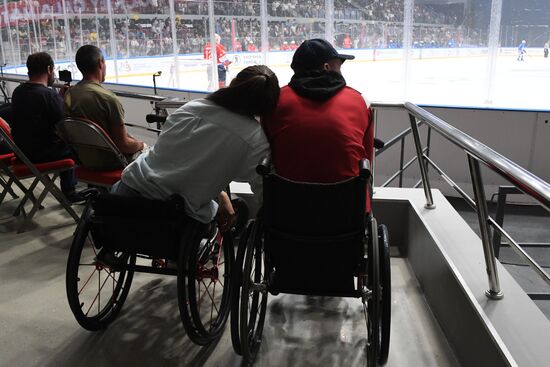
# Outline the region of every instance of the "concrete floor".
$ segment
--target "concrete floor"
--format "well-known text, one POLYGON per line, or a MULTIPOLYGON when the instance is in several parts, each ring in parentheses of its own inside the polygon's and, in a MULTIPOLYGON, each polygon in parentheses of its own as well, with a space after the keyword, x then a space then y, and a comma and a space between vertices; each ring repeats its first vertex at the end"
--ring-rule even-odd
MULTIPOLYGON (((15 221, 10 215, 17 201, 11 200, 0 206, 0 343, 0 366, 112 366, 119 365, 148 366, 241 366, 241 358, 233 352, 229 334, 229 324, 219 343, 202 348, 192 344, 186 336, 180 321, 176 299, 176 278, 137 274, 124 308, 118 319, 106 330, 94 333, 81 329, 73 317, 65 297, 65 267, 75 222, 48 197, 45 209, 39 213, 32 229, 22 234, 14 234, 15 221)), ((263 343, 256 366, 365 366, 364 348, 366 328, 359 299, 323 298, 285 295, 270 298, 263 343)), ((458 366, 452 352, 426 303, 406 260, 402 258, 392 258, 392 337, 388 366, 458 366)))

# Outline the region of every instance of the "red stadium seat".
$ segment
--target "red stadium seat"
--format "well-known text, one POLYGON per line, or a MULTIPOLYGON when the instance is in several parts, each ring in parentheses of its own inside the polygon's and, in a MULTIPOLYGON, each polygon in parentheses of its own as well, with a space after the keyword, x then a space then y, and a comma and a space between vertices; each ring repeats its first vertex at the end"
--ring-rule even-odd
POLYGON ((23 215, 23 220, 17 229, 18 233, 23 231, 41 206, 42 202, 50 192, 72 217, 78 223, 79 217, 73 209, 59 188, 55 185, 55 181, 61 172, 74 168, 74 161, 71 159, 65 159, 43 163, 33 164, 18 147, 12 139, 10 127, 4 120, 0 119, 0 136, 8 145, 14 154, 9 165, 12 173, 18 179, 35 178, 27 190, 25 190, 25 195, 13 215, 23 215), (45 187, 38 198, 34 199, 33 193, 39 182, 45 187), (25 213, 24 206, 28 200, 30 200, 34 203, 28 214, 25 213))
POLYGON ((119 180, 123 169, 128 163, 125 157, 119 150, 109 136, 101 126, 90 120, 79 118, 66 118, 59 122, 56 127, 59 135, 64 142, 71 148, 78 160, 78 167, 76 170, 76 176, 78 181, 83 182, 97 186, 110 187, 119 180))

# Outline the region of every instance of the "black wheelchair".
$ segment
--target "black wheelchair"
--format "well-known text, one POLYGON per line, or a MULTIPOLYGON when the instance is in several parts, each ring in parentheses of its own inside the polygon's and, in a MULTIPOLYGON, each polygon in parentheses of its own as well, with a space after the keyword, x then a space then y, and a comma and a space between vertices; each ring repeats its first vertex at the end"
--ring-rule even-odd
POLYGON ((318 296, 353 297, 361 299, 366 321, 366 358, 368 367, 384 365, 388 358, 390 334, 391 298, 390 260, 388 234, 385 225, 378 225, 371 213, 365 213, 367 194, 372 192, 372 182, 368 160, 360 161, 360 176, 333 184, 302 183, 290 181, 271 172, 270 163, 267 158, 257 168, 257 172, 263 176, 263 204, 255 219, 250 221, 241 237, 237 253, 231 304, 231 338, 235 352, 242 355, 245 363, 253 363, 261 345, 268 297, 268 293, 275 295, 283 293, 318 296))
MULTIPOLYGON (((177 276, 177 297, 182 323, 190 339, 196 344, 204 345, 221 336, 230 311, 231 268, 234 262, 234 247, 231 233, 221 234, 214 223, 202 224, 188 217, 184 211, 184 202, 181 197, 175 196, 166 201, 151 200, 139 197, 128 197, 94 192, 89 199, 75 234, 69 255, 66 274, 66 289, 69 305, 77 321, 83 328, 93 331, 107 327, 118 315, 128 295, 135 271, 177 276)), ((246 205, 238 199, 234 204, 237 210, 246 211, 246 205)))

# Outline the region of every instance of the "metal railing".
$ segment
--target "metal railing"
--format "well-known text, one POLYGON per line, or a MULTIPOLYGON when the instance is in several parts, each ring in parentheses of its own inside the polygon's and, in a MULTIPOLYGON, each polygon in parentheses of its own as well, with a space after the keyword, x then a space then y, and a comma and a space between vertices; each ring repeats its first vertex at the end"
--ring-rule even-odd
POLYGON ((489 216, 480 167, 481 163, 507 180, 518 189, 538 201, 545 209, 550 211, 550 184, 541 179, 495 151, 425 110, 411 103, 406 102, 402 104, 373 103, 371 106, 375 112, 375 122, 378 115, 377 111, 381 109, 398 109, 406 111, 409 115, 411 127, 407 129, 389 141, 383 149, 377 151, 377 155, 401 141, 401 149, 400 168, 383 186, 387 185, 400 176, 399 184, 402 188, 402 174, 414 161, 418 161, 425 195, 427 208, 435 208, 433 201, 428 173, 428 164, 433 167, 438 174, 465 199, 466 203, 476 210, 480 229, 489 285, 486 295, 492 299, 499 299, 504 296, 500 286, 496 263, 495 251, 490 236, 490 226, 504 238, 515 252, 526 261, 531 268, 545 281, 550 285, 550 277, 539 264, 535 261, 524 250, 494 219, 489 216), (432 130, 462 149, 467 155, 470 173, 474 194, 474 199, 467 195, 429 156, 432 130), (405 137, 411 134, 414 138, 416 156, 405 164, 404 157, 405 137), (425 124, 428 128, 428 134, 426 146, 422 146, 418 128, 425 124))
MULTIPOLYGON (((162 101, 167 98, 163 96, 144 94, 132 92, 115 90, 111 90, 114 94, 120 97, 125 97, 129 98, 146 100, 154 102, 158 102, 162 101)), ((7 81, 5 82, 22 83, 28 81, 28 78, 25 76, 16 77, 18 76, 7 76, 3 75, 5 76, 0 77, 0 80, 7 81)), ((56 88, 61 88, 66 84, 57 82, 52 85, 56 88)))
MULTIPOLYGON (((120 97, 136 99, 149 101, 155 105, 163 101, 167 100, 167 97, 156 95, 145 94, 125 91, 115 90, 111 90, 114 94, 120 97)), ((3 75, 5 76, 0 76, 0 81, 4 82, 23 83, 29 80, 24 76, 7 76, 3 75)), ((160 128, 157 124, 157 128, 153 128, 134 123, 132 123, 125 121, 125 125, 131 127, 151 132, 158 134, 160 133, 160 128)), ((62 83, 56 82, 52 86, 55 88, 61 88, 66 84, 62 83)), ((155 108, 157 114, 159 109, 155 108)))

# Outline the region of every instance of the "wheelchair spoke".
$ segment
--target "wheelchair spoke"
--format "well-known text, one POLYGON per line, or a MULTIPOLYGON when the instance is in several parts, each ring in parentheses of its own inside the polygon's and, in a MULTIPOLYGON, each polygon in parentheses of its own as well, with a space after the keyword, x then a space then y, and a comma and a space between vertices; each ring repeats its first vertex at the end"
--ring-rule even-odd
POLYGON ((97 257, 97 250, 94 244, 94 242, 90 234, 88 234, 87 237, 88 241, 87 241, 90 245, 93 251, 95 257, 96 255, 97 257))
POLYGON ((80 295, 83 290, 89 282, 97 270, 97 268, 95 268, 93 272, 90 275, 83 286, 82 287, 78 292, 78 295, 80 295))
POLYGON ((90 306, 85 314, 87 316, 91 309, 94 305, 96 301, 100 296, 101 291, 105 285, 108 279, 107 277, 103 282, 103 284, 99 285, 98 288, 98 292, 94 298, 90 306))
POLYGON ((211 286, 210 285, 214 284, 214 291, 215 289, 215 282, 211 281, 208 286, 205 286, 205 292, 201 298, 201 300, 199 300, 199 305, 204 295, 208 295, 208 298, 212 301, 212 305, 215 307, 218 312, 220 312, 217 310, 217 306, 215 306, 215 301, 213 295, 212 295, 214 292, 211 294, 209 290, 207 289, 211 286))
MULTIPOLYGON (((98 298, 98 314, 100 313, 101 309, 100 304, 101 306, 101 291, 103 287, 102 285, 101 287, 101 272, 102 271, 98 272, 98 294, 97 292, 98 298)), ((107 280, 106 278, 105 283, 107 280)))
MULTIPOLYGON (((212 323, 213 317, 213 312, 215 307, 215 303, 214 300, 216 287, 216 283, 214 282, 213 290, 212 292, 214 296, 214 297, 212 297, 212 300, 210 314, 210 319, 209 323, 212 323)), ((216 311, 218 312, 219 315, 219 309, 218 311, 216 307, 216 311)))
POLYGON ((110 269, 106 269, 107 273, 107 276, 111 278, 112 278, 113 282, 113 290, 116 282, 116 285, 118 285, 118 280, 116 280, 116 278, 112 275, 117 272, 115 272, 110 269))
POLYGON ((204 296, 208 294, 208 287, 212 284, 212 280, 207 286, 202 279, 201 281, 200 279, 199 284, 199 294, 200 296, 198 302, 199 308, 204 298, 204 296), (204 286, 205 290, 201 296, 200 290, 200 286, 201 282, 204 286))

